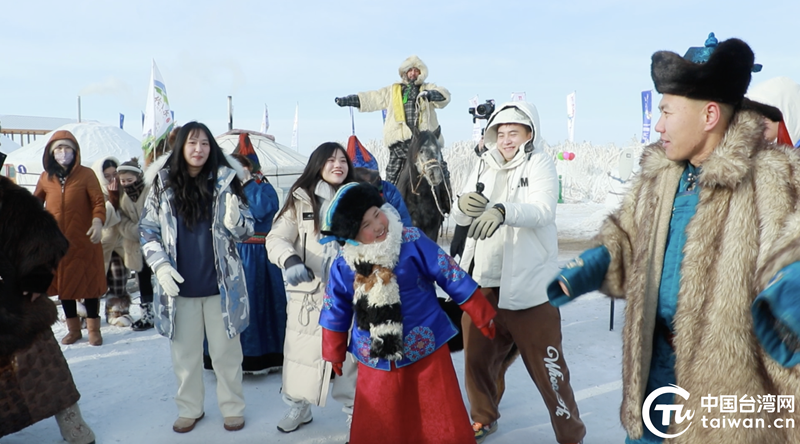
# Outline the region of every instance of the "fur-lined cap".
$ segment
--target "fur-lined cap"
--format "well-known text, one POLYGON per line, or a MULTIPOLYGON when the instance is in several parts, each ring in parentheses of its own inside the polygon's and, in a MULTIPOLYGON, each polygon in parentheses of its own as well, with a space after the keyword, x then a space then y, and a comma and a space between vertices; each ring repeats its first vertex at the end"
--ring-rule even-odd
POLYGON ((763 103, 752 100, 748 98, 744 98, 741 105, 741 110, 752 110, 774 122, 781 122, 783 118, 782 112, 776 107, 763 103))
POLYGON ((335 240, 342 246, 345 242, 358 245, 354 240, 359 232, 364 214, 372 207, 381 207, 384 201, 377 188, 369 184, 354 182, 341 186, 333 198, 326 214, 321 233, 329 236, 320 240, 320 243, 326 243, 335 240))
POLYGON ((398 70, 400 77, 405 82, 409 81, 406 75, 411 68, 416 68, 420 70, 420 74, 414 83, 420 85, 424 82, 428 75, 428 68, 417 55, 412 55, 402 62, 398 70))
POLYGON ((751 80, 751 72, 754 67, 754 53, 748 45, 740 39, 731 38, 718 44, 713 50, 705 63, 695 63, 673 52, 667 51, 658 51, 652 55, 651 74, 657 92, 687 97, 692 99, 707 100, 738 106, 744 96, 751 80))

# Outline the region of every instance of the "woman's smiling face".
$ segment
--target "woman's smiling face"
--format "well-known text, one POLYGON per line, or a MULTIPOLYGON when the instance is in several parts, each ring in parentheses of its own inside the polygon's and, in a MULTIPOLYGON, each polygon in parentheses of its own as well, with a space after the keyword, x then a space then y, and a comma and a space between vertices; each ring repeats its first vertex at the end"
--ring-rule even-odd
POLYGON ((331 157, 326 162, 321 171, 322 180, 335 187, 340 186, 347 176, 348 172, 348 166, 346 154, 338 148, 331 157))

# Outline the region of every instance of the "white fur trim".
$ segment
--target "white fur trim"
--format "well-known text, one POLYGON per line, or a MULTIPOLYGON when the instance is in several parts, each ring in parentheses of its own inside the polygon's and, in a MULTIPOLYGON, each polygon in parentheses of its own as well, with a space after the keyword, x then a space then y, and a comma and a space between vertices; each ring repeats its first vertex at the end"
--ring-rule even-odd
POLYGON ((357 245, 345 244, 342 250, 344 259, 351 269, 355 270, 355 262, 366 262, 385 267, 393 270, 399 259, 400 249, 402 245, 402 234, 403 226, 398 213, 389 203, 382 205, 381 209, 386 214, 389 224, 389 228, 386 239, 381 242, 377 242, 370 244, 361 244, 357 245))
POLYGON ((393 336, 397 336, 402 337, 403 329, 402 323, 397 323, 392 322, 383 324, 376 325, 372 325, 370 329, 370 334, 373 338, 378 337, 393 336))
POLYGON ((388 284, 386 285, 379 279, 368 296, 367 302, 369 307, 386 306, 400 303, 399 286, 396 281, 396 277, 393 275, 388 284))

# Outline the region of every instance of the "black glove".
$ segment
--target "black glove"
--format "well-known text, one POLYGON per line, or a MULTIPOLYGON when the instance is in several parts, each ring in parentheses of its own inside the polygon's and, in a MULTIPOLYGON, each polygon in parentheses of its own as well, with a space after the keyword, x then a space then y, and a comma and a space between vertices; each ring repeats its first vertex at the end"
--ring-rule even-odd
POLYGON ((360 100, 358 94, 353 94, 355 95, 351 95, 343 97, 339 97, 335 98, 335 103, 341 107, 345 107, 348 106, 353 107, 360 108, 360 100))

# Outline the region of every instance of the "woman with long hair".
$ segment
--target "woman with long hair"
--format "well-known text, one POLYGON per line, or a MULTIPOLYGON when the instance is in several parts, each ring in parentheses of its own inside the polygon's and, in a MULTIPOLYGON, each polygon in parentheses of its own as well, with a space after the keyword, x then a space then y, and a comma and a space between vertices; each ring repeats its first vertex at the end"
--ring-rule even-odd
POLYGON ((224 419, 224 428, 230 432, 244 428, 244 400, 242 386, 242 350, 239 335, 249 324, 249 307, 243 268, 235 242, 244 241, 253 234, 253 219, 237 172, 241 172, 238 162, 228 161, 207 127, 199 122, 190 122, 183 126, 177 135, 172 153, 150 166, 146 175, 151 187, 139 222, 145 259, 156 275, 155 298, 155 325, 159 333, 170 339, 173 368, 178 381, 178 391, 175 399, 180 414, 173 426, 175 433, 189 432, 204 415, 203 405, 204 391, 202 372, 203 338, 207 338, 212 362, 216 373, 218 405, 224 419))
MULTIPOLYGON (((312 420, 310 405, 324 406, 329 388, 332 367, 322 359, 322 332, 318 322, 323 303, 323 296, 330 264, 339 252, 336 243, 320 244, 322 219, 337 189, 342 185, 354 181, 352 164, 343 146, 334 142, 327 142, 317 147, 310 157, 305 169, 293 186, 266 239, 266 247, 270 260, 284 270, 287 283, 286 291, 288 295, 286 339, 284 345, 283 380, 283 400, 291 407, 276 427, 287 434, 312 420)), ((348 415, 348 425, 351 418, 355 392, 356 360, 351 356, 344 363, 344 375, 336 378, 331 395, 344 405, 343 409, 348 415)))

